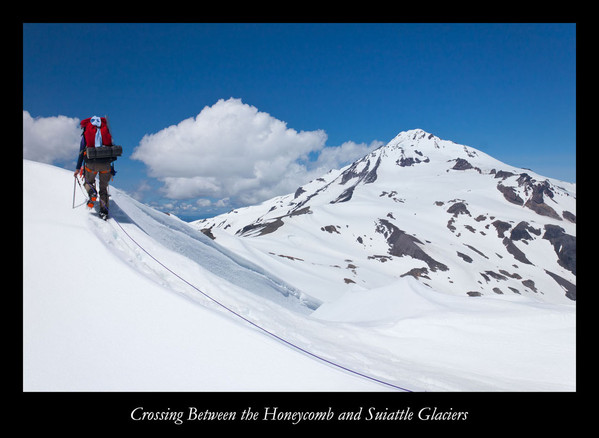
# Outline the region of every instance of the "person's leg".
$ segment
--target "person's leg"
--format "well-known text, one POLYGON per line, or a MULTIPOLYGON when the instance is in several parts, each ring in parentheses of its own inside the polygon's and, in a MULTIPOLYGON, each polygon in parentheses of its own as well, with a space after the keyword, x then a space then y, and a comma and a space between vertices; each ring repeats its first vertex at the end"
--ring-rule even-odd
POLYGON ((107 211, 109 208, 109 204, 108 189, 109 183, 111 176, 110 171, 110 167, 108 164, 108 171, 105 170, 99 173, 99 186, 100 188, 99 192, 101 203, 101 208, 104 207, 107 211))
POLYGON ((97 194, 95 182, 97 172, 95 172, 92 164, 91 166, 86 164, 85 169, 84 175, 85 179, 84 187, 87 192, 89 197, 88 206, 92 207, 96 199, 97 194))

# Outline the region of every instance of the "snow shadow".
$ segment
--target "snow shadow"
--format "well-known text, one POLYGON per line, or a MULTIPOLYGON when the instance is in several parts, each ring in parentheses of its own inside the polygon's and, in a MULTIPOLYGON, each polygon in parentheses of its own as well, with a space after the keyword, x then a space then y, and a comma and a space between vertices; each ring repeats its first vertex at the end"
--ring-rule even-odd
POLYGON ((200 267, 242 289, 277 303, 287 308, 303 313, 310 313, 319 307, 321 303, 250 261, 239 256, 221 246, 199 231, 194 229, 182 220, 146 206, 126 196, 116 194, 111 202, 110 214, 118 223, 134 225, 155 241, 165 247, 182 255, 196 263, 200 267))
POLYGON ((133 220, 119 207, 118 203, 111 199, 109 207, 109 211, 110 217, 114 218, 118 223, 123 224, 134 224, 133 220))

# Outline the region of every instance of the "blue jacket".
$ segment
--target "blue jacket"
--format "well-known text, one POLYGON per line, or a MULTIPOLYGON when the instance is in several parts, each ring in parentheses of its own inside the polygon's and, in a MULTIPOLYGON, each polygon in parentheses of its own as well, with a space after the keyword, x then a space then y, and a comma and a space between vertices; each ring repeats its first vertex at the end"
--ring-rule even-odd
POLYGON ((80 169, 83 163, 84 158, 84 154, 86 146, 85 138, 82 134, 81 138, 80 149, 76 167, 77 170, 80 169))

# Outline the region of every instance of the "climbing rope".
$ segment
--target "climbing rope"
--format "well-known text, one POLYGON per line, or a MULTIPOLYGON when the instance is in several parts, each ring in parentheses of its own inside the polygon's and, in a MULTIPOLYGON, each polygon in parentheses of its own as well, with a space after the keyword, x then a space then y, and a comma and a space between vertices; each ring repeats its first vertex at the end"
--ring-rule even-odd
MULTIPOLYGON (((166 270, 183 282, 220 307, 254 327, 268 335, 289 346, 301 352, 330 365, 350 373, 392 388, 407 392, 413 392, 410 390, 399 386, 351 369, 307 350, 285 339, 254 322, 233 310, 227 306, 206 293, 171 269, 155 257, 130 235, 115 217, 111 215, 109 209, 98 196, 102 205, 105 207, 108 212, 107 218, 112 218, 117 225, 132 242, 147 255, 166 270)), ((92 186, 93 190, 97 193, 96 189, 92 186)))

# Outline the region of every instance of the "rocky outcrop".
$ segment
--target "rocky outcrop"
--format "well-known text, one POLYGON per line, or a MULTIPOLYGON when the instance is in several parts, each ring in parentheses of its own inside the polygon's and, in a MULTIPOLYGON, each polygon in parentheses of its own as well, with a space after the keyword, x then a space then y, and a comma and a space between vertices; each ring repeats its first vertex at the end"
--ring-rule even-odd
POLYGON ((562 220, 555 210, 544 202, 544 197, 547 196, 553 199, 553 192, 548 181, 544 181, 541 183, 535 184, 531 184, 532 188, 532 195, 524 205, 526 207, 543 216, 547 216, 558 220, 562 220))
POLYGON ((467 160, 461 158, 457 158, 459 159, 456 159, 456 164, 451 168, 454 170, 466 170, 474 168, 467 160))
POLYGON ((447 266, 433 259, 427 254, 423 250, 418 244, 423 244, 420 240, 404 232, 388 221, 384 219, 379 219, 379 223, 377 227, 376 231, 384 235, 389 246, 389 254, 400 257, 407 256, 424 261, 433 272, 439 270, 444 271, 448 270, 447 266))
POLYGON ((457 202, 448 208, 447 212, 454 215, 454 217, 456 217, 461 214, 464 214, 470 216, 470 212, 469 212, 465 203, 463 202, 457 202))
POLYGON ((505 186, 498 182, 497 188, 503 195, 505 199, 511 203, 518 205, 523 205, 524 201, 516 192, 514 188, 509 186, 505 186))
POLYGON ((349 201, 352 198, 354 189, 355 189, 355 185, 354 185, 345 190, 334 200, 329 203, 333 204, 340 203, 349 201))
POLYGON ((495 220, 492 224, 496 229, 498 236, 498 237, 502 238, 506 237, 503 234, 511 228, 511 226, 509 223, 499 220, 495 220))
POLYGON ((502 242, 506 248, 509 253, 517 260, 523 263, 531 265, 533 264, 528 260, 526 256, 512 241, 512 240, 507 237, 505 237, 502 242))
POLYGON ((530 233, 540 237, 541 230, 533 227, 529 225, 527 221, 522 221, 516 225, 511 232, 510 237, 511 241, 528 240, 534 240, 530 233))
POLYGON ((241 236, 254 235, 260 236, 272 233, 285 224, 279 217, 275 219, 265 223, 256 223, 248 225, 239 230, 236 234, 241 236))
POLYGON ((566 291, 565 296, 572 300, 576 300, 576 285, 568 281, 562 277, 552 272, 545 270, 546 273, 551 277, 566 291))
POLYGON ((558 264, 576 275, 576 237, 565 233, 564 229, 556 225, 547 224, 545 227, 545 232, 543 236, 543 239, 549 240, 553 246, 558 258, 558 264))

